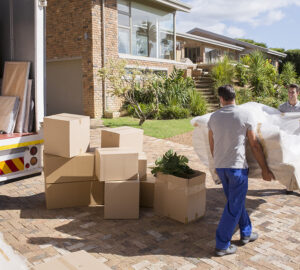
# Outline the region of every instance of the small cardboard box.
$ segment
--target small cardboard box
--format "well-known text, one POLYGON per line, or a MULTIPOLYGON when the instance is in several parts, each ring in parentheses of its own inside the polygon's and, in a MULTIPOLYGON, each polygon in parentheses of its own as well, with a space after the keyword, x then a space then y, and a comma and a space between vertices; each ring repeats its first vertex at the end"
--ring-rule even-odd
POLYGON ((196 171, 195 175, 188 179, 181 178, 170 175, 159 174, 156 180, 155 189, 155 212, 160 215, 168 216, 170 218, 178 221, 184 223, 188 223, 201 217, 204 216, 206 207, 206 193, 205 182, 206 174, 202 172, 196 171))
POLYGON ((131 181, 119 181, 105 182, 104 211, 104 219, 139 219, 139 198, 140 184, 139 180, 133 180, 131 181))
POLYGON ((153 208, 154 204, 154 196, 155 182, 155 178, 151 178, 153 179, 148 179, 145 181, 141 181, 140 184, 140 206, 142 207, 146 207, 153 208))
POLYGON ((140 152, 138 155, 138 169, 140 181, 143 181, 147 179, 147 157, 145 152, 140 152))
POLYGON ((59 156, 69 158, 76 156, 87 151, 89 145, 90 135, 90 119, 88 116, 84 116, 71 114, 64 114, 60 114, 49 116, 44 118, 44 149, 45 153, 59 156))
POLYGON ((48 209, 64 208, 71 207, 83 206, 96 205, 103 205, 104 201, 104 185, 97 180, 91 181, 87 181, 83 177, 83 181, 79 181, 79 179, 75 182, 64 183, 58 184, 46 184, 45 188, 46 200, 46 205, 48 209))
POLYGON ((95 167, 96 175, 99 181, 120 181, 134 179, 138 179, 138 153, 134 150, 129 149, 111 148, 97 148, 95 152, 95 167))
POLYGON ((129 148, 138 152, 142 152, 143 150, 143 137, 144 131, 141 129, 134 128, 128 127, 119 127, 121 128, 117 128, 106 130, 105 129, 101 131, 101 147, 104 148, 110 148, 114 147, 123 148, 129 148))
POLYGON ((66 158, 58 156, 47 154, 44 152, 43 158, 44 162, 44 171, 45 181, 47 184, 54 183, 64 183, 69 182, 82 181, 82 178, 86 178, 86 181, 95 180, 95 170, 94 166, 95 158, 94 153, 84 153, 79 155, 72 158, 66 158))
POLYGON ((58 258, 53 259, 45 263, 40 264, 33 267, 32 270, 110 270, 111 268, 107 266, 103 263, 85 251, 81 250, 76 252, 64 255, 58 258))

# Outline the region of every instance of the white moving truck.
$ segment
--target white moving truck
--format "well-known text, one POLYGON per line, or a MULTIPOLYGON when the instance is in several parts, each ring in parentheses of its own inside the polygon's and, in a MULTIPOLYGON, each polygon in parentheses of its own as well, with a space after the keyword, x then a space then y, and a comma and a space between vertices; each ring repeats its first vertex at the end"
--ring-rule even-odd
POLYGON ((20 178, 42 172, 42 152, 43 136, 41 126, 44 115, 45 68, 45 12, 46 0, 0 0, 0 78, 2 78, 4 65, 5 61, 29 61, 31 65, 29 77, 32 81, 33 97, 35 109, 34 110, 34 131, 26 134, 17 133, 11 134, 0 134, 0 182, 20 178))

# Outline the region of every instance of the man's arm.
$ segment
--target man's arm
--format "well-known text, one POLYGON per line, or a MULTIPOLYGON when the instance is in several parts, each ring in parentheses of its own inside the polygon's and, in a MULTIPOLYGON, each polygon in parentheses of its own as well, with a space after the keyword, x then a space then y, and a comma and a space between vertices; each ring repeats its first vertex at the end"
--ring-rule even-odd
POLYGON ((247 135, 252 152, 254 156, 262 170, 262 175, 263 179, 267 181, 271 181, 271 179, 275 179, 274 175, 273 174, 269 169, 261 146, 257 139, 256 135, 255 134, 252 130, 248 130, 247 133, 247 135))
POLYGON ((211 129, 210 128, 208 134, 210 149, 212 156, 214 156, 214 153, 213 155, 214 151, 214 144, 213 133, 211 129))

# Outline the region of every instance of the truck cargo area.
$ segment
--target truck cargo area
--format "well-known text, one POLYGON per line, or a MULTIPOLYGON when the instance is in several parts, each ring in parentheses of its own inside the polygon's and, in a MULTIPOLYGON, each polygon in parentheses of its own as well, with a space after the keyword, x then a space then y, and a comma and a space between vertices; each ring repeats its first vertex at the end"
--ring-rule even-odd
POLYGON ((10 180, 37 173, 42 171, 42 153, 43 137, 41 127, 44 115, 45 67, 45 12, 44 1, 38 0, 0 0, 0 96, 3 105, 0 111, 0 118, 8 121, 7 130, 0 129, 5 134, 0 134, 0 181, 10 180), (14 64, 19 67, 24 62, 27 70, 22 73, 17 73, 14 64), (9 98, 16 98, 19 104, 8 107, 8 102, 9 98), (15 85, 20 88, 21 84, 25 90, 21 94, 13 89, 15 85), (15 125, 11 125, 13 116, 16 118, 15 125), (21 81, 21 75, 25 78, 27 82, 21 81), (12 107, 15 111, 9 114, 12 107), (6 104, 8 109, 3 109, 6 104), (14 109, 18 106, 17 110, 14 109))

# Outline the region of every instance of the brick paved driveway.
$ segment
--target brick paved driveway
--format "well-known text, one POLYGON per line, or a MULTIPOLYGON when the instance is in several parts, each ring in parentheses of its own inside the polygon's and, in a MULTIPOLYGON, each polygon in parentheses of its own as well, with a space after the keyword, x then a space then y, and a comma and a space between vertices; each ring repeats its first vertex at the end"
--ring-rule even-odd
MULTIPOLYGON (((209 176, 207 180, 207 211, 205 217, 193 223, 186 225, 168 219, 155 216, 152 209, 141 209, 140 220, 122 221, 111 221, 103 219, 103 207, 97 207, 89 208, 85 207, 56 210, 46 210, 44 198, 44 184, 42 175, 24 180, 0 186, 0 230, 3 234, 6 242, 26 258, 29 265, 37 264, 62 254, 83 249, 87 251, 104 262, 113 269, 209 269, 300 269, 300 193, 288 196, 284 194, 282 186, 276 182, 267 183, 261 180, 250 179, 248 195, 246 205, 251 217, 254 229, 260 233, 260 238, 255 242, 239 248, 237 254, 221 258, 214 257, 213 252, 215 243, 214 238, 216 227, 221 214, 225 199, 220 186, 215 185, 209 176)), ((191 166, 195 169, 205 170, 191 147, 145 136, 144 143, 144 148, 148 155, 148 160, 150 164, 160 155, 171 148, 189 157, 191 166)), ((99 130, 92 130, 92 138, 93 146, 99 145, 99 130)), ((233 243, 239 239, 239 232, 235 233, 233 243)))

